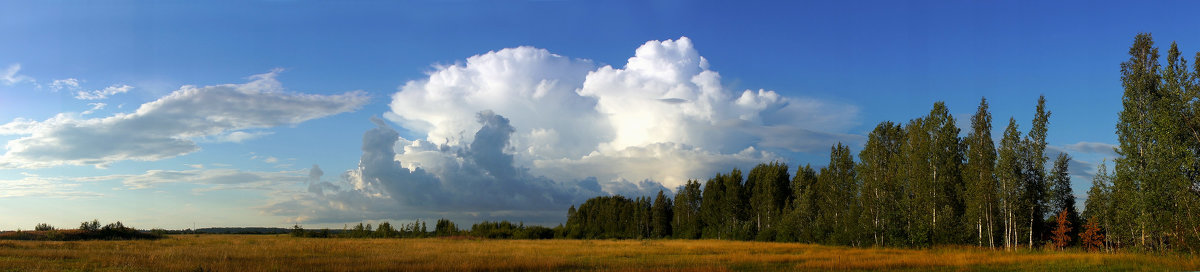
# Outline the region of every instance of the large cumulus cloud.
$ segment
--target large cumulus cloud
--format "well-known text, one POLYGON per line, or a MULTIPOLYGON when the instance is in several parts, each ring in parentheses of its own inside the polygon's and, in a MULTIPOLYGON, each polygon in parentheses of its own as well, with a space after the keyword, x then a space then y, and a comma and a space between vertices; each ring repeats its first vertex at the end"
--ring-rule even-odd
MULTIPOLYGON (((480 124, 472 121, 472 115, 487 109, 510 118, 515 129, 509 147, 518 165, 531 167, 531 171, 560 181, 596 176, 601 183, 649 179, 673 188, 690 178, 703 178, 715 171, 738 166, 747 167, 759 162, 780 159, 779 152, 822 151, 838 141, 859 141, 861 137, 844 132, 856 123, 858 109, 853 106, 801 97, 792 97, 768 90, 733 90, 722 84, 720 76, 699 53, 687 37, 675 40, 651 41, 641 46, 623 67, 596 67, 592 61, 556 55, 546 50, 529 47, 510 48, 470 57, 463 63, 439 66, 427 78, 408 82, 392 97, 391 110, 385 117, 431 142, 441 145, 459 146, 471 143, 480 124)), ((431 163, 418 153, 401 152, 398 157, 415 165, 431 163)))
MULTIPOLYGON (((651 41, 640 47, 624 67, 595 66, 592 61, 570 58, 533 47, 510 48, 473 56, 460 64, 439 67, 424 79, 410 81, 392 96, 391 111, 384 116, 433 143, 455 146, 471 142, 479 125, 469 117, 481 110, 491 110, 510 119, 515 128, 509 147, 517 164, 533 168, 529 170, 558 181, 596 177, 602 182, 655 180, 672 189, 687 180, 712 175, 713 170, 740 167, 780 158, 778 151, 796 152, 821 151, 839 141, 853 141, 861 138, 844 132, 856 124, 858 109, 854 106, 801 97, 789 97, 770 90, 732 90, 721 84, 720 74, 714 71, 686 37, 677 40, 651 41)), ((414 164, 424 164, 425 158, 402 151, 399 156, 414 164)))
POLYGON ((784 160, 779 153, 824 150, 837 141, 852 141, 862 137, 843 132, 856 123, 856 107, 806 98, 785 96, 770 90, 730 90, 686 37, 677 40, 651 41, 641 46, 624 67, 597 66, 590 60, 570 58, 532 47, 510 48, 470 57, 465 62, 439 66, 424 79, 407 82, 392 96, 391 111, 383 115, 418 137, 409 141, 381 120, 375 119, 378 127, 364 133, 361 158, 358 167, 331 181, 314 179, 308 183, 308 191, 267 207, 270 214, 293 215, 296 222, 326 222, 423 217, 441 217, 471 221, 499 218, 542 223, 562 222, 567 207, 597 195, 616 194, 642 196, 677 187, 690 178, 701 179, 734 167, 748 168, 763 161, 784 160))
POLYGON ((5 155, 0 156, 0 167, 36 168, 67 164, 104 166, 113 162, 125 160, 157 160, 189 153, 198 150, 195 140, 210 137, 221 139, 245 139, 243 130, 264 128, 297 123, 357 109, 367 102, 368 97, 364 92, 356 91, 332 95, 316 95, 285 92, 280 82, 275 79, 277 71, 251 77, 251 81, 243 84, 228 84, 202 87, 186 86, 158 100, 141 105, 135 112, 118 114, 103 118, 84 118, 74 114, 64 113, 44 121, 19 119, 0 126, 0 134, 19 135, 24 137, 7 142, 5 155))

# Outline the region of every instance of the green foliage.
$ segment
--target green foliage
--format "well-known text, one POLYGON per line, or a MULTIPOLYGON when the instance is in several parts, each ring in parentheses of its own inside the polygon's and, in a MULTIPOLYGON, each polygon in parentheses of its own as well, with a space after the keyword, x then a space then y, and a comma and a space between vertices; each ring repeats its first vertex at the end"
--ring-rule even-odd
POLYGON ((79 228, 81 230, 87 232, 99 231, 101 227, 101 225, 98 220, 94 220, 90 222, 86 221, 82 222, 79 228))
POLYGON ((1049 183, 1046 178, 1045 165, 1048 159, 1045 155, 1047 131, 1050 113, 1045 106, 1045 97, 1041 96, 1038 100, 1030 131, 1022 141, 1021 146, 1022 182, 1020 186, 1022 191, 1021 210, 1029 224, 1026 229, 1027 237, 1027 242, 1030 248, 1041 243, 1043 234, 1049 232, 1049 226, 1044 219, 1053 214, 1049 206, 1049 183))
POLYGON ((863 209, 861 221, 866 233, 869 234, 873 245, 885 246, 903 243, 904 235, 902 212, 900 208, 901 199, 905 196, 899 175, 901 163, 901 147, 905 137, 902 128, 898 125, 891 122, 882 122, 868 136, 867 143, 859 155, 860 163, 856 166, 858 177, 863 183, 859 193, 863 209))
POLYGON ((972 116, 971 123, 972 130, 964 141, 967 157, 963 178, 966 188, 965 203, 966 207, 965 216, 968 233, 975 232, 974 239, 978 246, 994 247, 996 242, 995 235, 997 230, 999 199, 999 188, 997 178, 995 173, 997 152, 991 136, 992 124, 992 117, 989 111, 986 99, 981 99, 976 114, 972 116))
MULTIPOLYGON (((750 192, 750 202, 751 218, 754 222, 754 228, 759 232, 773 228, 776 223, 782 219, 784 210, 792 197, 788 168, 786 164, 780 162, 760 163, 750 171, 745 185, 750 192)), ((774 237, 768 238, 764 235, 763 240, 774 240, 774 237)))
MULTIPOLYGON (((461 231, 457 225, 453 222, 447 219, 442 218, 436 222, 435 227, 434 236, 442 237, 447 236, 451 236, 460 235, 461 231)), ((574 207, 571 208, 574 209, 574 207)))
POLYGON ((652 211, 652 238, 664 238, 671 237, 672 233, 672 222, 674 209, 671 199, 666 196, 663 191, 660 190, 654 200, 652 211))
POLYGON ((677 192, 675 196, 673 216, 672 224, 673 234, 675 238, 692 239, 699 238, 703 227, 700 220, 701 204, 702 198, 700 185, 698 181, 692 180, 688 180, 677 192))

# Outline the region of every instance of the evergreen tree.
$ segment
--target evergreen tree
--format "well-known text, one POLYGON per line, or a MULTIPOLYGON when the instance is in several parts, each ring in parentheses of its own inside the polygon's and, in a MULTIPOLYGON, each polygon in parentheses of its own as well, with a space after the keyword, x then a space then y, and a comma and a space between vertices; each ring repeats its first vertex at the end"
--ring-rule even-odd
POLYGON ((672 229, 673 207, 671 199, 666 196, 663 191, 660 190, 653 203, 652 237, 659 238, 671 237, 672 233, 672 229))
MULTIPOLYGON (((1071 187, 1071 183, 1069 173, 1069 166, 1070 156, 1065 153, 1060 153, 1057 157, 1053 165, 1053 169, 1049 178, 1051 187, 1049 204, 1051 209, 1066 213, 1065 218, 1070 226, 1082 226, 1083 224, 1076 206, 1076 201, 1071 187)), ((1075 227, 1076 231, 1067 231, 1066 235, 1073 237, 1077 236, 1078 228, 1075 227)))

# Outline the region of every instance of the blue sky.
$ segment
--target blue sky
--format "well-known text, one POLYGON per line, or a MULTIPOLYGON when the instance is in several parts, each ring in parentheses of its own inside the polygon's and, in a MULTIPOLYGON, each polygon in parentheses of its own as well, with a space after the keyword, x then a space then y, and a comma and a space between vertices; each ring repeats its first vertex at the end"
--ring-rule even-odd
POLYGON ((1045 94, 1052 114, 1049 135, 1050 149, 1072 153, 1075 193, 1085 194, 1095 163, 1112 156, 1104 147, 1115 144, 1114 126, 1120 106, 1119 66, 1137 32, 1152 32, 1161 49, 1176 40, 1187 55, 1200 49, 1196 2, 1133 3, 1094 1, 1044 3, 1040 1, 947 3, 892 1, 776 2, 640 1, 618 2, 552 1, 386 1, 371 2, 263 1, 238 2, 124 1, 111 2, 21 1, 1 3, 0 7, 0 141, 6 142, 0 173, 0 229, 30 228, 39 221, 67 227, 86 219, 121 220, 138 227, 341 225, 347 222, 449 218, 465 221, 504 219, 553 224, 565 219, 564 206, 601 193, 640 194, 766 160, 825 165, 830 144, 841 140, 858 149, 865 134, 881 121, 903 122, 927 113, 934 101, 945 101, 964 128, 980 97, 989 98, 997 138, 1011 115, 1026 131, 1038 95, 1045 94))

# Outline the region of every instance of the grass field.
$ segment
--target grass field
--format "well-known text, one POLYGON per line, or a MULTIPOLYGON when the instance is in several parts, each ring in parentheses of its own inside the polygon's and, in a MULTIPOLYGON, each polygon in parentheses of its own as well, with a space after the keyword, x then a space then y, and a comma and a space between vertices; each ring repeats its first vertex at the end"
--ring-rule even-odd
POLYGON ((671 271, 808 270, 1023 270, 1056 271, 1133 270, 1200 270, 1200 257, 1189 255, 1106 254, 1075 252, 1001 252, 964 247, 921 250, 897 249, 867 249, 797 244, 701 240, 697 241, 671 240, 517 240, 425 239, 329 239, 258 235, 178 235, 155 241, 85 241, 63 242, 33 241, 0 241, 0 271, 371 271, 448 271, 481 270, 519 271, 534 270, 648 270, 671 271))

